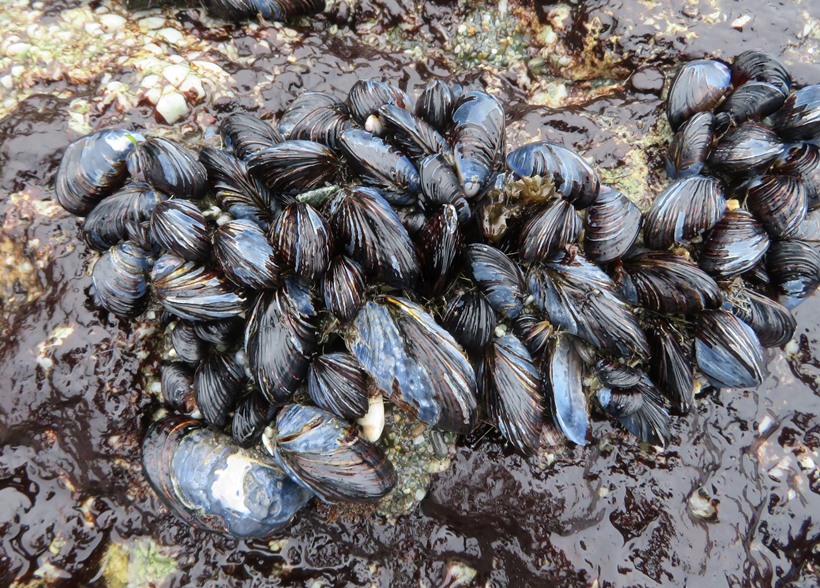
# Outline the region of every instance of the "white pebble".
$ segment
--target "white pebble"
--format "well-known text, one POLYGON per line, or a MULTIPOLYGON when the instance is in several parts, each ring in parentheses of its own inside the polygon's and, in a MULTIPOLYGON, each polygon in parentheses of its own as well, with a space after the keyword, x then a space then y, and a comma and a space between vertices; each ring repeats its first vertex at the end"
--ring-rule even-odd
POLYGON ((119 15, 118 14, 107 14, 101 15, 100 19, 100 23, 104 30, 108 31, 112 31, 117 30, 123 27, 127 22, 125 18, 119 15))
POLYGON ((186 116, 189 111, 187 103, 184 96, 178 92, 170 92, 162 96, 156 104, 156 110, 167 124, 173 124, 186 116))

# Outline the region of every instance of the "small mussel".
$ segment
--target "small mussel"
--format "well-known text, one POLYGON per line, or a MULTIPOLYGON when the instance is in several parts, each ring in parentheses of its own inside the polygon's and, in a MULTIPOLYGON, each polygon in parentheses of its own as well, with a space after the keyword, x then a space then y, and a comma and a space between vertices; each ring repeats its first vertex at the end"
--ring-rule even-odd
POLYGON ((727 311, 719 310, 704 313, 700 315, 696 331, 695 350, 697 365, 706 377, 718 388, 750 387, 759 385, 767 372, 761 346, 753 330, 741 320, 727 311))
POLYGON ((810 243, 794 240, 786 240, 773 242, 765 258, 767 271, 776 292, 778 301, 788 309, 793 309, 814 293, 820 284, 820 254, 810 243))
POLYGON ((155 206, 166 198, 163 194, 154 190, 147 184, 133 181, 114 194, 106 198, 89 213, 83 224, 83 234, 88 244, 95 249, 103 251, 115 245, 123 240, 141 236, 141 224, 148 221, 155 206))
POLYGON ((790 95, 783 106, 771 118, 772 126, 775 132, 785 141, 803 141, 817 144, 820 140, 820 84, 814 84, 800 89, 790 95))
POLYGON ((342 418, 351 420, 363 417, 369 408, 369 394, 370 384, 367 374, 354 356, 345 352, 323 354, 314 358, 308 371, 307 378, 308 393, 316 405, 342 418))
POLYGON ((681 126, 670 143, 665 158, 667 175, 672 179, 677 179, 701 173, 714 138, 715 116, 710 112, 700 112, 693 116, 681 126))
POLYGON ((193 387, 194 373, 191 367, 184 362, 172 362, 161 367, 161 392, 164 403, 178 411, 192 417, 198 409, 193 387))
POLYGON ((582 446, 586 444, 586 436, 589 425, 589 416, 586 398, 582 384, 583 372, 583 362, 572 335, 563 334, 555 338, 543 371, 543 387, 549 410, 555 422, 568 439, 574 443, 582 446))
POLYGON ((560 193, 578 209, 583 209, 594 201, 600 189, 600 183, 596 172, 581 156, 571 150, 549 142, 535 142, 523 146, 510 152, 507 156, 507 166, 520 177, 530 177, 539 176, 551 178, 554 182, 556 190, 560 193))
POLYGON ((778 157, 784 149, 781 139, 771 130, 761 125, 750 122, 746 122, 726 132, 715 147, 710 153, 707 161, 710 167, 720 172, 730 174, 747 174, 764 169, 778 157))
POLYGON ((205 196, 208 189, 207 171, 194 152, 170 140, 159 137, 139 143, 127 159, 128 172, 135 179, 147 182, 156 189, 166 194, 177 198, 198 200, 205 196))
POLYGON ((748 50, 738 55, 734 60, 731 66, 732 84, 737 88, 751 80, 773 84, 784 96, 789 93, 791 86, 791 78, 785 67, 777 58, 770 54, 759 50, 748 50))
POLYGON ((167 200, 157 204, 153 210, 150 221, 151 235, 154 241, 163 249, 186 260, 195 262, 205 260, 210 255, 211 241, 204 216, 198 207, 192 202, 184 200, 167 200))
POLYGON ((764 347, 779 347, 789 342, 794 334, 796 327, 796 319, 788 309, 775 301, 749 288, 732 288, 728 296, 728 302, 729 310, 742 321, 751 327, 764 347))
POLYGON ((673 411, 679 414, 688 414, 694 402, 694 393, 695 385, 691 359, 682 342, 685 335, 679 332, 672 323, 664 318, 658 318, 645 328, 650 347, 651 354, 649 362, 649 375, 669 402, 673 411))
POLYGON ((207 350, 208 344, 197 335, 191 322, 186 321, 180 320, 175 323, 171 332, 171 342, 174 350, 178 358, 182 361, 191 364, 198 364, 203 358, 207 350))
POLYGON ((725 130, 731 124, 738 125, 749 120, 759 120, 777 111, 784 103, 786 96, 778 87, 766 82, 749 82, 737 88, 717 110, 715 117, 716 127, 719 131, 725 130))
POLYGON ((387 142, 365 131, 350 128, 340 134, 339 143, 340 148, 353 168, 358 172, 363 182, 380 188, 384 197, 393 204, 407 204, 412 202, 420 187, 418 173, 411 160, 387 142))
POLYGON ((215 256, 224 275, 238 286, 260 290, 274 288, 278 281, 280 269, 275 260, 274 251, 261 229, 251 221, 238 219, 226 222, 215 231, 213 237, 213 248, 215 256))
POLYGON ((266 429, 263 441, 280 466, 304 487, 309 489, 325 502, 373 502, 387 495, 397 484, 397 475, 392 465, 379 447, 357 435, 350 425, 332 414, 315 407, 290 404, 282 408, 277 417, 275 428, 266 429))
POLYGON ((521 270, 506 254, 495 248, 484 244, 476 243, 466 247, 464 252, 465 262, 469 273, 496 312, 507 318, 514 319, 520 314, 526 294, 526 284, 521 270))
POLYGON ((654 200, 644 220, 644 237, 646 245, 653 249, 665 249, 674 244, 687 241, 712 228, 722 216, 726 208, 726 203, 720 182, 714 178, 696 175, 675 181, 654 200))
POLYGON ((209 355, 201 362, 195 373, 193 383, 196 402, 205 422, 218 429, 223 429, 228 422, 230 413, 237 403, 244 384, 245 376, 241 367, 230 354, 217 352, 209 355))
POLYGON ((233 346, 240 340, 244 333, 245 322, 240 316, 219 320, 210 320, 196 321, 192 323, 193 329, 197 337, 203 341, 214 345, 233 346))
POLYGON ((599 379, 605 387, 598 390, 596 397, 599 404, 606 414, 614 418, 631 433, 643 441, 655 445, 664 447, 668 445, 671 439, 669 424, 669 415, 663 407, 663 401, 656 387, 644 372, 617 362, 603 360, 596 365, 599 379))
POLYGON ((414 288, 420 270, 419 262, 411 239, 396 213, 377 189, 364 187, 355 187, 341 191, 334 196, 329 206, 330 222, 347 255, 359 263, 368 275, 376 277, 378 281, 400 288, 414 288))
POLYGON ((219 130, 226 148, 234 153, 238 159, 245 160, 255 152, 282 142, 284 139, 279 131, 264 121, 252 115, 238 112, 230 114, 221 120, 219 130))
POLYGON ((333 254, 333 240, 329 224, 319 212, 308 204, 297 202, 288 205, 279 216, 271 231, 271 241, 274 245, 277 258, 283 265, 290 268, 303 279, 312 283, 323 276, 333 254))
POLYGON ((541 390, 540 375, 527 348, 513 335, 507 334, 486 345, 482 361, 477 371, 477 378, 481 388, 483 403, 492 422, 512 445, 525 456, 538 452, 543 420, 544 400, 541 390))
POLYGON ((711 275, 726 277, 738 275, 752 269, 767 251, 770 241, 766 231, 750 212, 742 209, 728 210, 707 236, 701 249, 698 262, 701 268, 711 275))
POLYGON ((424 211, 433 212, 440 206, 447 204, 456 204, 459 200, 464 198, 464 192, 456 173, 441 154, 435 154, 426 157, 420 162, 419 168, 421 193, 418 198, 419 204, 424 211))
POLYGON ((285 527, 299 510, 308 502, 312 494, 294 482, 274 464, 270 458, 257 451, 241 448, 225 435, 205 427, 202 422, 179 415, 173 415, 155 423, 150 427, 142 444, 143 468, 148 480, 165 505, 180 519, 199 528, 243 538, 266 537, 285 527))
POLYGON ((385 391, 393 402, 409 411, 418 420, 440 428, 458 433, 468 433, 473 427, 477 415, 475 374, 464 352, 451 335, 436 323, 424 308, 403 298, 386 296, 379 302, 369 300, 360 310, 349 329, 344 335, 348 348, 380 389, 385 391))
POLYGON ((325 9, 325 0, 202 0, 202 3, 211 15, 218 18, 234 21, 256 18, 260 17, 269 21, 286 21, 297 17, 319 13, 325 9))
POLYGON ((259 296, 246 326, 245 339, 245 350, 251 370, 262 393, 272 404, 287 402, 305 378, 313 352, 317 344, 316 311, 309 289, 295 278, 288 278, 275 290, 266 292, 259 296))
POLYGON ((799 180, 788 176, 769 174, 751 180, 747 185, 746 196, 746 206, 757 218, 772 238, 787 238, 794 234, 805 218, 808 207, 808 200, 806 190, 799 180))
POLYGON ((717 283, 694 263, 683 257, 667 252, 646 252, 626 259, 621 266, 625 272, 621 275, 622 291, 629 302, 662 314, 691 314, 719 308, 721 304, 721 295, 717 283))
POLYGON ((686 64, 679 70, 672 83, 667 100, 667 116, 672 129, 676 130, 695 113, 707 111, 717 105, 731 84, 731 74, 729 68, 721 62, 714 60, 704 59, 692 61, 686 64))
POLYGON ((501 103, 495 98, 483 92, 469 92, 458 98, 453 115, 452 141, 456 164, 456 169, 467 197, 476 196, 487 183, 494 168, 499 163, 503 161, 505 142, 505 115, 501 103))
POLYGON ((451 299, 445 311, 442 323, 458 342, 472 355, 478 355, 493 336, 497 322, 493 309, 486 297, 482 294, 477 292, 462 292, 451 299))
POLYGON ((85 216, 104 198, 119 189, 124 183, 128 174, 126 163, 128 157, 135 149, 138 143, 144 141, 143 136, 130 130, 106 129, 81 137, 73 142, 67 147, 60 164, 55 181, 56 200, 65 210, 77 216, 85 216))
POLYGON ((358 80, 351 89, 347 98, 346 104, 353 119, 361 125, 365 125, 368 118, 379 110, 384 105, 391 104, 412 110, 412 101, 402 90, 385 82, 374 80, 358 80))
POLYGON ((519 255, 522 261, 533 261, 547 259, 564 250, 568 244, 576 243, 583 228, 583 222, 573 206, 565 198, 556 198, 550 202, 539 211, 534 213, 522 228, 519 237, 519 255))
POLYGON ((279 121, 277 128, 281 135, 288 139, 297 138, 291 136, 297 125, 303 125, 303 121, 312 113, 318 110, 328 108, 340 112, 346 110, 345 105, 336 97, 330 94, 322 92, 304 92, 289 103, 279 121))
POLYGON ((123 317, 132 317, 140 314, 147 304, 148 286, 148 272, 150 268, 149 254, 129 241, 127 241, 113 247, 98 259, 92 271, 92 279, 97 300, 106 310, 123 317))
POLYGON ((414 239, 420 264, 421 272, 420 288, 423 293, 435 296, 443 294, 450 285, 457 269, 461 250, 461 236, 456 209, 453 205, 447 204, 430 217, 425 226, 414 235, 414 239))
POLYGON ((277 407, 269 402, 258 389, 253 388, 248 394, 239 400, 231 420, 231 435, 235 441, 244 447, 249 447, 259 441, 265 429, 276 414, 277 407))
POLYGON ((451 88, 444 82, 440 80, 434 80, 426 85, 423 89, 415 106, 415 113, 439 131, 442 132, 446 131, 450 124, 453 109, 456 99, 451 88))
POLYGON ((396 105, 389 104, 381 107, 378 112, 376 118, 391 141, 401 151, 414 160, 433 154, 452 155, 450 147, 445 138, 428 123, 396 105))
POLYGON ((631 248, 637 237, 642 223, 642 215, 640 209, 623 194, 606 186, 602 186, 596 200, 588 208, 584 223, 584 252, 589 259, 600 264, 606 263, 622 257, 631 248))
POLYGON ((338 165, 338 157, 335 152, 325 145, 313 141, 297 140, 289 140, 253 153, 247 161, 248 171, 263 181, 271 190, 309 190, 321 187, 335 175, 338 165))
POLYGON ((155 297, 167 311, 181 318, 191 320, 216 320, 237 316, 243 312, 246 298, 234 290, 222 276, 203 267, 170 254, 165 254, 155 262, 152 274, 155 297))
POLYGON ((365 284, 361 268, 356 262, 345 256, 337 256, 330 263, 322 281, 322 294, 325 306, 335 317, 344 322, 348 322, 352 320, 364 302, 365 284))

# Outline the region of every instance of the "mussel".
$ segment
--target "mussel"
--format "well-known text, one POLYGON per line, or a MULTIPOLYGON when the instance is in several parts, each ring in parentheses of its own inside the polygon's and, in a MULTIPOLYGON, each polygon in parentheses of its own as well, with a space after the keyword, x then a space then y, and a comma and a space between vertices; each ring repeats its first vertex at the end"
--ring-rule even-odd
POLYGON ((586 436, 589 425, 589 416, 586 398, 582 384, 583 372, 583 362, 572 336, 564 334, 555 338, 545 364, 542 382, 549 410, 555 422, 567 438, 574 443, 582 446, 586 444, 586 436))
POLYGON ((781 175, 767 174, 752 180, 747 184, 746 199, 746 206, 757 218, 772 238, 787 238, 794 234, 805 218, 808 207, 808 200, 806 191, 801 182, 795 178, 781 175))
POLYGON ((299 140, 289 140, 253 153, 247 160, 247 167, 249 172, 263 181, 266 186, 273 190, 308 190, 321 187, 333 177, 336 172, 338 164, 338 157, 334 151, 322 144, 311 141, 299 140))
POLYGON ((456 169, 466 196, 471 197, 476 196, 487 183, 495 166, 503 160, 505 141, 505 114, 502 106, 497 99, 483 92, 467 92, 457 100, 453 114, 452 142, 455 155, 456 169))
POLYGON ((342 132, 339 138, 339 146, 349 162, 365 183, 380 188, 384 197, 393 204, 407 204, 412 202, 420 187, 418 173, 412 162, 398 150, 381 139, 365 131, 351 128, 342 132))
POLYGON ((175 255, 192 262, 204 261, 210 255, 211 241, 204 216, 195 203, 184 200, 166 200, 155 205, 150 220, 151 237, 161 248, 175 255))
POLYGON ((478 355, 493 336, 497 322, 493 309, 486 297, 482 294, 477 292, 462 292, 451 299, 445 311, 442 323, 453 336, 471 355, 478 355))
MULTIPOLYGON (((221 120, 219 130, 224 142, 226 149, 232 151, 238 159, 245 160, 255 152, 282 142, 284 138, 278 130, 259 118, 249 114, 236 112, 230 114, 221 120)), ((203 160, 203 164, 208 166, 203 160)))
POLYGON ((199 528, 243 538, 266 537, 285 527, 299 510, 308 502, 312 494, 295 483, 274 464, 270 458, 254 450, 241 448, 227 436, 206 427, 199 421, 180 415, 173 415, 154 423, 149 429, 142 444, 143 469, 151 485, 168 508, 180 519, 199 528))
POLYGON ((230 354, 216 352, 207 356, 199 365, 194 375, 193 386, 197 405, 206 423, 218 429, 223 429, 228 422, 230 413, 236 405, 243 387, 245 378, 244 372, 241 367, 230 354))
POLYGON ((820 284, 820 254, 811 244, 795 240, 786 240, 773 242, 765 258, 767 271, 776 292, 778 302, 790 310, 794 308, 814 293, 820 284))
POLYGON ((275 287, 279 279, 280 269, 274 258, 274 251, 261 229, 251 221, 238 219, 226 222, 215 231, 213 237, 213 247, 215 256, 224 275, 240 288, 249 288, 261 290, 275 287))
POLYGON ((727 311, 719 310, 704 313, 700 315, 695 335, 695 354, 698 367, 717 388, 730 387, 752 387, 760 384, 766 371, 762 348, 753 330, 745 323, 727 311))
POLYGON ((584 223, 584 252, 589 259, 599 264, 608 263, 625 255, 637 238, 642 224, 642 215, 640 209, 623 194, 606 186, 602 186, 596 199, 588 208, 584 223))
POLYGON ((319 13, 325 9, 325 0, 202 0, 203 4, 210 14, 218 18, 234 21, 260 17, 270 21, 285 21, 301 16, 319 13))
POLYGON ((707 111, 717 105, 730 85, 731 81, 731 74, 728 66, 719 61, 707 59, 690 61, 680 69, 672 82, 667 101, 667 117, 673 130, 676 130, 695 113, 707 111))
POLYGON ((567 245, 576 242, 583 228, 583 222, 573 206, 565 198, 556 198, 543 207, 540 211, 534 213, 522 228, 519 237, 519 255, 522 261, 532 261, 548 259, 563 251, 567 245))
MULTIPOLYGON (((83 224, 83 235, 90 246, 98 250, 104 251, 122 241, 131 238, 132 240, 141 236, 142 224, 149 220, 155 205, 167 198, 162 194, 154 190, 147 184, 133 181, 114 194, 103 199, 94 209, 90 211, 83 224)), ((144 247, 150 244, 139 243, 144 247)))
POLYGON ((513 319, 520 314, 526 294, 526 284, 521 270, 511 259, 498 249, 484 244, 476 243, 466 247, 464 252, 465 262, 469 273, 496 312, 505 317, 513 319))
POLYGON ((341 321, 348 322, 353 319, 364 301, 365 283, 361 268, 356 262, 345 256, 337 256, 330 263, 324 275, 321 287, 325 307, 341 321))
POLYGON ((369 394, 370 384, 367 374, 354 356, 346 352, 324 353, 314 358, 307 373, 307 386, 310 397, 317 406, 344 419, 353 420, 365 415, 369 407, 369 394))
POLYGON ((148 272, 150 268, 149 254, 129 241, 126 241, 111 248, 98 259, 92 271, 92 279, 97 300, 106 310, 123 317, 132 317, 140 314, 147 304, 148 286, 148 272))
POLYGON ((134 179, 147 182, 156 189, 166 194, 177 198, 198 200, 205 196, 208 189, 206 168, 198 161, 196 154, 189 149, 173 141, 160 137, 149 139, 139 144, 129 155, 127 159, 128 172, 134 179))
POLYGON ((193 386, 194 378, 194 373, 190 366, 182 362, 172 362, 161 367, 161 391, 164 403, 183 414, 193 416, 198 410, 193 386))
POLYGON ((699 112, 693 116, 680 127, 670 143, 665 158, 667 175, 672 179, 676 179, 698 174, 702 171, 714 138, 715 116, 710 112, 699 112))
POLYGON ((687 241, 712 228, 722 216, 726 208, 726 203, 719 180, 709 177, 694 175, 675 181, 654 200, 644 220, 644 237, 646 245, 653 249, 665 249, 674 244, 687 241))
POLYGON ((749 288, 732 288, 728 298, 728 305, 730 311, 753 330, 764 347, 776 347, 784 345, 790 341, 796 329, 796 319, 787 308, 773 300, 749 288))
POLYGON ((813 84, 800 89, 790 95, 786 100, 782 108, 772 115, 771 120, 774 131, 785 141, 803 141, 817 144, 820 139, 820 84, 813 84))
POLYGON ((702 246, 698 260, 700 267, 710 274, 722 277, 728 277, 741 274, 753 268, 767 251, 770 241, 763 227, 750 212, 742 209, 728 210, 708 234, 702 246))
POLYGON ((778 157, 784 149, 784 145, 776 134, 768 128, 754 122, 746 122, 727 131, 711 151, 707 160, 710 167, 720 172, 730 174, 750 174, 764 169, 778 157))

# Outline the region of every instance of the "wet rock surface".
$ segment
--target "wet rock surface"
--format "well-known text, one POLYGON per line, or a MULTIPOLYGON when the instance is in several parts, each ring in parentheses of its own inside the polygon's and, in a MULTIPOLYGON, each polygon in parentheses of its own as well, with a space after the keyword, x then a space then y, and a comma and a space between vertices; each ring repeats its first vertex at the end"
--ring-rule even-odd
POLYGON ((507 106, 510 148, 535 139, 555 140, 582 153, 599 167, 605 180, 644 207, 666 186, 660 154, 671 134, 663 117, 664 78, 678 63, 704 55, 728 59, 745 49, 766 48, 782 58, 799 86, 819 79, 820 10, 810 2, 592 2, 527 6, 403 1, 331 1, 325 14, 288 25, 225 26, 195 10, 128 14, 112 2, 14 2, 0 10, 0 25, 8 31, 0 44, 0 219, 0 583, 71 585, 166 584, 375 585, 592 585, 816 585, 820 502, 818 394, 818 298, 797 308, 798 330, 791 344, 770 354, 770 376, 759 389, 706 394, 690 417, 674 419, 673 444, 660 455, 604 422, 595 422, 588 448, 569 447, 527 462, 481 430, 462 442, 449 469, 435 475, 419 507, 393 520, 366 509, 338 511, 311 505, 283 535, 268 542, 241 542, 192 530, 167 514, 140 472, 139 442, 159 403, 155 394, 160 337, 147 322, 125 322, 92 307, 88 295, 93 254, 79 238, 79 223, 52 202, 51 182, 66 144, 88 129, 125 122, 196 144, 208 142, 206 130, 221 113, 237 110, 277 113, 305 89, 344 94, 359 78, 380 77, 413 92, 432 76, 483 85, 507 106), (62 44, 94 34, 96 21, 118 39, 101 60, 83 59, 65 48, 57 70, 35 41, 53 29, 66 31, 62 44), (185 105, 173 130, 165 128, 160 99, 179 93, 185 105))

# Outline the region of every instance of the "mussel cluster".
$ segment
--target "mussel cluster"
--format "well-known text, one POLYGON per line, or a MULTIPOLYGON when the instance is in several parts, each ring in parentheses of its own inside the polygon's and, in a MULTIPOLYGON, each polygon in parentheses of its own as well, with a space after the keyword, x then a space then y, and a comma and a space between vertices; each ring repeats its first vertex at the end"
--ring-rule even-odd
POLYGON ((157 302, 174 351, 161 373, 162 396, 172 414, 150 426, 143 445, 144 472, 170 510, 196 526, 244 537, 268 535, 283 526, 314 495, 329 502, 377 502, 397 484, 396 472, 377 442, 384 420, 384 398, 423 424, 464 435, 485 419, 517 450, 528 456, 563 436, 578 445, 586 444, 591 414, 607 415, 645 443, 664 447, 670 440, 670 414, 687 414, 699 387, 751 387, 760 383, 766 371, 762 347, 784 345, 796 329, 791 310, 818 287, 817 206, 820 195, 820 85, 793 91, 782 64, 764 53, 750 51, 730 66, 706 59, 684 65, 671 85, 668 118, 676 133, 668 152, 670 184, 645 213, 618 190, 601 185, 596 171, 577 152, 545 141, 506 151, 503 104, 487 93, 434 80, 414 99, 389 83, 360 79, 345 98, 309 91, 292 102, 274 124, 245 113, 230 114, 220 121, 221 148, 204 147, 198 153, 169 140, 111 128, 80 138, 68 147, 56 178, 56 198, 65 209, 84 218, 82 233, 90 246, 103 252, 91 271, 98 305, 121 317, 135 317, 157 302))

